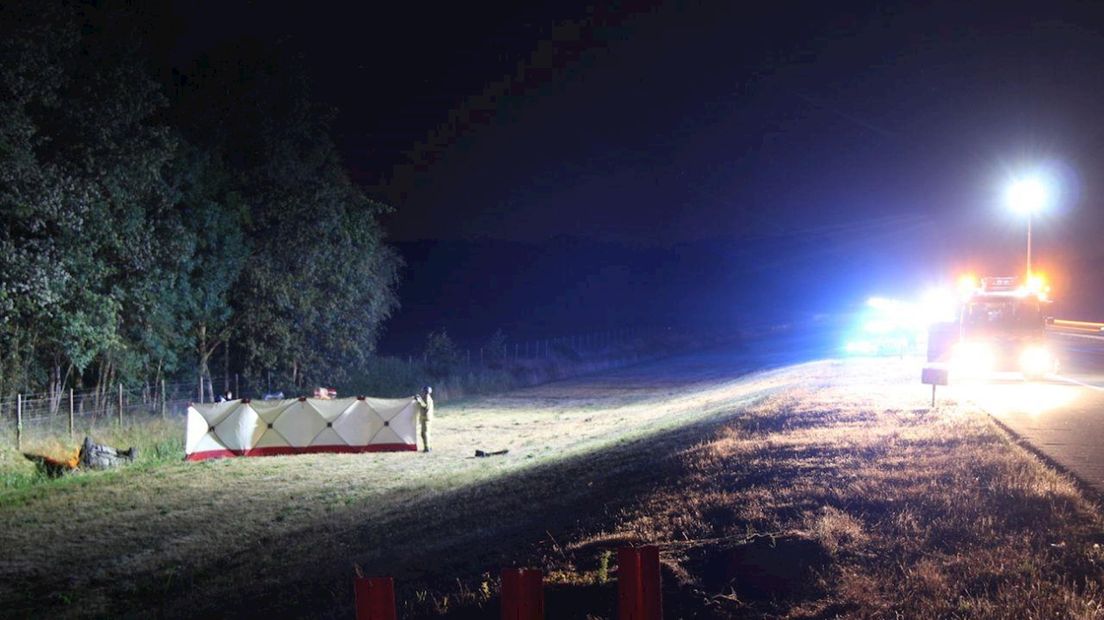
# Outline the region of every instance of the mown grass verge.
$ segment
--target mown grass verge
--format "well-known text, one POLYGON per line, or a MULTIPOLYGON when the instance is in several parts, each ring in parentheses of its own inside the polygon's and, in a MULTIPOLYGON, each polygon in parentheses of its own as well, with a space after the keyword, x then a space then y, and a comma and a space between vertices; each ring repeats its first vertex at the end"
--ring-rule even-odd
POLYGON ((0 511, 0 543, 11 555, 0 566, 0 604, 15 615, 60 617, 142 612, 155 615, 345 617, 351 614, 353 566, 397 577, 403 617, 489 618, 497 612, 497 570, 510 564, 536 565, 548 574, 548 618, 613 617, 617 546, 649 542, 661 546, 668 617, 1099 617, 1101 613, 1101 515, 1075 487, 1004 437, 982 413, 950 400, 931 412, 911 366, 894 361, 811 364, 743 377, 740 363, 717 356, 641 367, 443 407, 436 450, 428 455, 323 456, 234 460, 197 465, 177 463, 90 477, 77 488, 43 487, 44 492, 0 511), (504 458, 472 459, 472 448, 511 448, 504 458), (721 368, 728 379, 699 380, 721 368))
MULTIPOLYGON (((341 387, 342 396, 360 394, 381 397, 401 397, 411 395, 427 384, 434 385, 436 402, 440 405, 587 374, 606 371, 671 355, 683 351, 718 345, 718 336, 709 335, 660 334, 628 339, 599 349, 576 350, 568 345, 556 345, 546 356, 514 358, 504 354, 484 364, 462 363, 455 354, 451 362, 414 360, 408 361, 388 356, 373 357, 363 371, 352 376, 341 387)), ((136 465, 149 467, 179 461, 183 456, 184 420, 178 416, 166 419, 155 414, 130 412, 121 427, 113 418, 77 418, 78 427, 71 438, 63 429, 66 422, 60 414, 26 426, 21 450, 16 448, 14 423, 8 419, 0 427, 0 505, 21 500, 20 491, 43 485, 60 486, 71 484, 68 477, 52 479, 22 456, 25 452, 64 460, 75 454, 86 434, 99 443, 121 448, 138 447, 140 456, 136 465)), ((284 393, 292 398, 302 392, 289 389, 284 393)), ((729 335, 724 339, 730 346, 737 336, 729 335)))

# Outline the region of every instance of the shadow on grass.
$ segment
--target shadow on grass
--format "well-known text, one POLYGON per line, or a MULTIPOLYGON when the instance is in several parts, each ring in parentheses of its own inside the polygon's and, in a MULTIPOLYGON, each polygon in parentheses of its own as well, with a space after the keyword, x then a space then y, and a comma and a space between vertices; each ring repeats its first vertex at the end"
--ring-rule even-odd
MULTIPOLYGON (((599 550, 565 551, 556 543, 617 525, 620 515, 639 501, 694 474, 682 452, 718 435, 726 426, 758 422, 743 415, 740 406, 712 418, 614 445, 602 451, 537 466, 494 481, 433 495, 350 531, 334 532, 307 529, 286 538, 261 541, 252 549, 176 579, 168 588, 156 583, 143 584, 140 605, 158 609, 166 617, 203 616, 260 617, 274 615, 301 617, 346 617, 353 608, 351 581, 355 562, 368 574, 394 576, 403 618, 442 615, 452 618, 486 617, 488 610, 497 611, 497 599, 442 602, 443 592, 478 591, 480 582, 496 580, 502 566, 542 566, 562 559, 580 567, 594 562, 592 556, 573 557, 580 553, 596 555, 599 550), (281 566, 279 575, 254 576, 250 566, 281 566)), ((878 459, 886 450, 812 444, 800 446, 775 445, 756 452, 754 461, 728 464, 719 485, 741 489, 755 485, 781 489, 811 475, 830 485, 839 478, 839 457, 878 459), (772 462, 770 469, 755 463, 772 462)), ((781 547, 782 558, 764 572, 769 583, 745 582, 736 591, 751 599, 758 590, 766 594, 753 609, 783 609, 792 601, 813 595, 809 570, 823 568, 824 551, 808 540, 781 547)), ((576 586, 549 589, 549 610, 560 609, 557 618, 586 617, 583 608, 600 615, 613 601, 608 587, 576 586)), ((706 608, 703 594, 667 581, 665 596, 682 617, 731 617, 733 608, 706 608)), ((732 576, 724 565, 733 547, 706 550, 719 556, 693 564, 707 595, 715 595, 732 576)), ((783 509, 793 515, 833 502, 825 497, 783 509)), ((733 524, 736 515, 718 510, 706 516, 719 528, 733 524)), ((872 502, 860 510, 887 511, 891 508, 872 502)), ((763 554, 752 563, 771 564, 763 554)))
MULTIPOLYGON (((576 541, 596 532, 614 531, 643 499, 690 482, 712 489, 771 488, 772 497, 801 484, 803 490, 768 507, 773 518, 792 523, 816 508, 830 506, 875 528, 910 510, 928 525, 952 515, 960 523, 977 514, 999 515, 998 531, 1012 537, 1044 527, 1054 512, 1080 510, 1073 499, 991 487, 989 477, 1002 478, 1002 470, 990 471, 958 453, 969 440, 952 437, 854 445, 809 442, 798 445, 767 442, 746 454, 725 454, 702 466, 686 455, 705 440, 720 439, 729 425, 766 434, 821 424, 825 426, 853 424, 858 417, 798 413, 777 424, 741 413, 751 397, 731 409, 690 424, 618 443, 599 451, 531 467, 496 480, 436 493, 392 508, 355 527, 336 530, 323 519, 292 534, 260 540, 233 556, 198 568, 181 567, 174 576, 135 577, 133 589, 116 597, 113 611, 127 616, 137 609, 156 611, 163 617, 351 617, 353 608, 352 579, 354 562, 367 574, 395 576, 402 618, 444 615, 451 618, 496 617, 498 601, 479 586, 496 581, 500 567, 568 564, 591 570, 599 552, 634 541, 630 538, 567 550, 556 541, 576 541), (854 472, 856 463, 886 474, 879 492, 867 492, 854 472), (953 462, 940 464, 933 475, 901 468, 927 453, 953 462), (939 490, 966 486, 965 495, 929 496, 915 492, 925 480, 939 490), (960 514, 947 498, 981 499, 960 514)), ((664 594, 672 617, 713 618, 786 614, 794 603, 815 596, 835 577, 818 542, 798 538, 777 552, 738 550, 736 545, 703 547, 686 563, 697 586, 666 578, 664 594), (732 581, 748 562, 769 578, 764 583, 732 581), (739 596, 724 598, 726 587, 739 596)), ((616 583, 548 587, 548 618, 575 618, 612 614, 616 583)), ((916 549, 926 552, 987 544, 962 534, 971 530, 927 530, 927 541, 918 536, 907 551, 894 543, 886 557, 873 560, 891 573, 916 549)), ((700 506, 706 525, 720 531, 738 524, 739 512, 716 504, 700 506)), ((389 506, 410 493, 408 488, 373 501, 389 506)), ((32 587, 27 596, 49 596, 58 583, 32 587)), ((852 610, 834 603, 818 612, 818 617, 852 610)), ((1004 584, 1003 576, 977 582, 986 591, 1004 584)), ((1094 565, 1087 564, 1073 576, 1094 574, 1094 565)), ((1041 552, 1058 556, 1067 552, 1057 546, 1041 552)))
MULTIPOLYGON (((366 574, 394 575, 400 604, 426 598, 425 592, 456 590, 457 582, 477 584, 489 573, 496 580, 499 568, 516 565, 542 565, 542 558, 564 553, 554 541, 571 533, 596 531, 614 522, 619 511, 664 486, 676 482, 688 472, 679 454, 733 421, 742 406, 710 418, 642 438, 620 442, 604 450, 534 467, 494 481, 433 495, 347 532, 307 529, 281 539, 265 540, 240 554, 174 579, 167 589, 163 581, 139 584, 139 600, 122 601, 117 611, 133 610, 133 605, 160 610, 165 617, 202 616, 258 617, 274 615, 300 617, 347 617, 353 608, 352 589, 353 563, 359 564, 366 574), (279 575, 256 575, 253 566, 280 566, 279 575)), ((403 617, 416 617, 427 610, 408 608, 403 617)))

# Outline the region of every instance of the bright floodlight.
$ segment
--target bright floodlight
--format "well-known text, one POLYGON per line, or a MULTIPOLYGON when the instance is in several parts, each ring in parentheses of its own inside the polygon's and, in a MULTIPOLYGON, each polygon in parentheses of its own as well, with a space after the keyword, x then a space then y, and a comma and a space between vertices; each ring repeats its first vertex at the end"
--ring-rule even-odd
POLYGON ((1028 214, 1037 212, 1045 208, 1049 200, 1049 192, 1045 183, 1040 178, 1028 178, 1014 181, 1008 188, 1005 196, 1008 204, 1015 211, 1028 214))

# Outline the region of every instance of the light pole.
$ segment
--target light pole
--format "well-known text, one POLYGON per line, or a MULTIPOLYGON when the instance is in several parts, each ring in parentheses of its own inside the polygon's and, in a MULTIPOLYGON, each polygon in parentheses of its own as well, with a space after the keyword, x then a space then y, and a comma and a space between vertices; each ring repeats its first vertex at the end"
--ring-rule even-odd
POLYGON ((1030 279, 1032 272, 1032 218, 1035 213, 1044 209, 1048 204, 1050 197, 1046 184, 1040 179, 1036 177, 1028 177, 1016 180, 1008 186, 1005 196, 1006 202, 1011 209, 1026 216, 1027 222, 1027 270, 1026 277, 1030 279))

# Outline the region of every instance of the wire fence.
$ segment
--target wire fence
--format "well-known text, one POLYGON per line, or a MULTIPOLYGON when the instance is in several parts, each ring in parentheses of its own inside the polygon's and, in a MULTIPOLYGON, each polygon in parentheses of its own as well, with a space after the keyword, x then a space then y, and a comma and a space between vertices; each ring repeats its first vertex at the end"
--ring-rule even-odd
MULTIPOLYGON (((83 390, 66 389, 43 393, 24 393, 0 398, 0 443, 20 447, 27 438, 50 436, 78 439, 92 429, 109 425, 124 427, 157 419, 171 420, 185 416, 190 404, 230 392, 234 398, 265 398, 271 393, 284 397, 310 396, 310 390, 282 388, 273 383, 272 376, 249 378, 237 374, 216 372, 212 378, 213 385, 196 381, 159 382, 136 387, 117 385, 107 388, 83 390)), ((624 329, 527 340, 490 342, 480 347, 454 348, 451 352, 452 362, 470 371, 477 368, 514 367, 554 359, 584 360, 607 357, 648 340, 658 344, 665 337, 673 339, 686 335, 644 333, 636 330, 624 329)), ((423 366, 434 361, 428 354, 408 355, 404 361, 411 367, 423 366)), ((415 374, 420 369, 410 368, 415 374)))
MULTIPOLYGON (((645 337, 654 338, 656 334, 626 327, 625 329, 597 331, 543 338, 529 338, 522 340, 506 339, 496 342, 491 341, 480 345, 458 345, 455 352, 461 362, 470 365, 486 366, 506 361, 517 361, 547 359, 557 356, 582 356, 602 353, 619 348, 645 337)), ((416 354, 407 354, 406 359, 409 364, 429 362, 429 351, 416 354)))
POLYGON ((46 393, 19 394, 10 397, 0 398, 1 441, 9 442, 19 448, 28 436, 62 436, 66 434, 74 438, 91 428, 108 424, 123 426, 145 423, 153 418, 166 418, 184 415, 190 402, 194 401, 197 388, 192 382, 163 383, 155 387, 128 388, 119 384, 112 389, 77 390, 69 389, 46 393))

